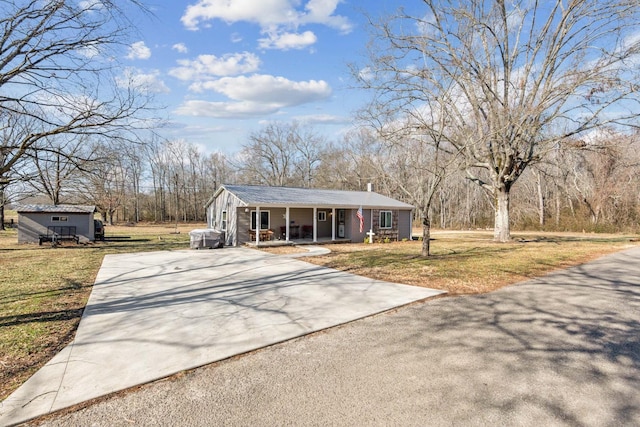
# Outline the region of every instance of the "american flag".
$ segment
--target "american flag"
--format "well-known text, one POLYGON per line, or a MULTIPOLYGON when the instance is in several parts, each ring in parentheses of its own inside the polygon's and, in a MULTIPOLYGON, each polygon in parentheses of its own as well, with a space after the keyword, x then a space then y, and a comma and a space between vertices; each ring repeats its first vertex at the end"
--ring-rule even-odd
POLYGON ((364 228, 364 219, 362 207, 361 205, 356 214, 359 220, 359 229, 360 233, 362 233, 364 228))

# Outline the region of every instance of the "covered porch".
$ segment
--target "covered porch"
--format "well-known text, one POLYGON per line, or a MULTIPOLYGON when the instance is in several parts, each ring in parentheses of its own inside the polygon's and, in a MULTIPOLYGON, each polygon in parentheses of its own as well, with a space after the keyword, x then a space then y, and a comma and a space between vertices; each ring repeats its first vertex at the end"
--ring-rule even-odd
POLYGON ((335 242, 345 242, 350 241, 349 228, 347 222, 350 213, 350 209, 340 209, 333 207, 306 207, 257 206, 251 207, 239 208, 238 217, 247 226, 244 238, 244 243, 263 246, 267 244, 275 245, 290 244, 325 244, 335 242))

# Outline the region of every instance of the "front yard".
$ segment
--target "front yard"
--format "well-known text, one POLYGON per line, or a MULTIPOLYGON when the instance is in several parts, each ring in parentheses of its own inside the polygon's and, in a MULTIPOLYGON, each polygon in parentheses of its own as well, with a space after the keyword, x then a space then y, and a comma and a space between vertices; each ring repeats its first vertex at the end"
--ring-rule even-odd
MULTIPOLYGON (((85 245, 66 244, 57 248, 45 245, 17 245, 16 230, 0 232, 0 338, 0 400, 5 398, 32 374, 72 340, 96 276, 105 254, 189 248, 189 230, 203 227, 199 223, 176 228, 168 226, 107 227, 107 242, 85 245)), ((452 294, 470 294, 488 292, 510 284, 560 268, 581 263, 637 244, 631 236, 612 235, 530 234, 514 234, 516 241, 506 244, 494 244, 489 233, 442 233, 435 233, 432 245, 433 256, 426 259, 419 256, 421 242, 401 242, 382 244, 340 244, 329 246, 332 254, 305 259, 310 262, 378 279, 445 290, 452 294)))
POLYGON ((639 244, 636 237, 617 235, 578 234, 562 233, 514 233, 514 241, 510 243, 493 243, 492 234, 488 232, 435 232, 431 244, 432 256, 424 259, 420 255, 420 242, 398 242, 383 244, 355 244, 330 246, 332 254, 305 259, 309 262, 377 279, 445 290, 450 294, 474 294, 490 292, 499 288, 558 269, 586 262, 606 254, 639 244))

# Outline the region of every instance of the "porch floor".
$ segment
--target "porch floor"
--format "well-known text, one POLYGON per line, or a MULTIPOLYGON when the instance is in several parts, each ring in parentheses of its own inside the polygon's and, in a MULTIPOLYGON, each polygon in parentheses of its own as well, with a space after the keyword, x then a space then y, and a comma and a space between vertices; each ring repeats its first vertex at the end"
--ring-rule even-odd
MULTIPOLYGON (((325 245, 330 244, 351 243, 351 239, 341 238, 337 238, 333 240, 329 237, 318 237, 315 242, 310 238, 301 238, 291 239, 287 242, 286 240, 280 240, 260 241, 258 244, 259 247, 268 247, 287 246, 310 245, 325 245)), ((245 244, 246 246, 255 247, 257 243, 253 242, 246 242, 245 244)))

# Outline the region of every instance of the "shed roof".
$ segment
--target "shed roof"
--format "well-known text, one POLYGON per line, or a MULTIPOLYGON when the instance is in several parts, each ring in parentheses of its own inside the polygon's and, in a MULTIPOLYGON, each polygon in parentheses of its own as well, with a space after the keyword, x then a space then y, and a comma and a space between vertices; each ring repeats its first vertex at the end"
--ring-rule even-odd
POLYGON ((40 205, 28 204, 19 206, 16 210, 19 213, 82 213, 91 214, 95 212, 95 206, 83 205, 40 205))
POLYGON ((347 208, 378 208, 410 210, 414 206, 371 191, 352 191, 283 187, 256 186, 244 185, 224 185, 217 191, 216 196, 225 189, 238 198, 244 206, 277 207, 283 206, 296 207, 324 207, 347 208))

